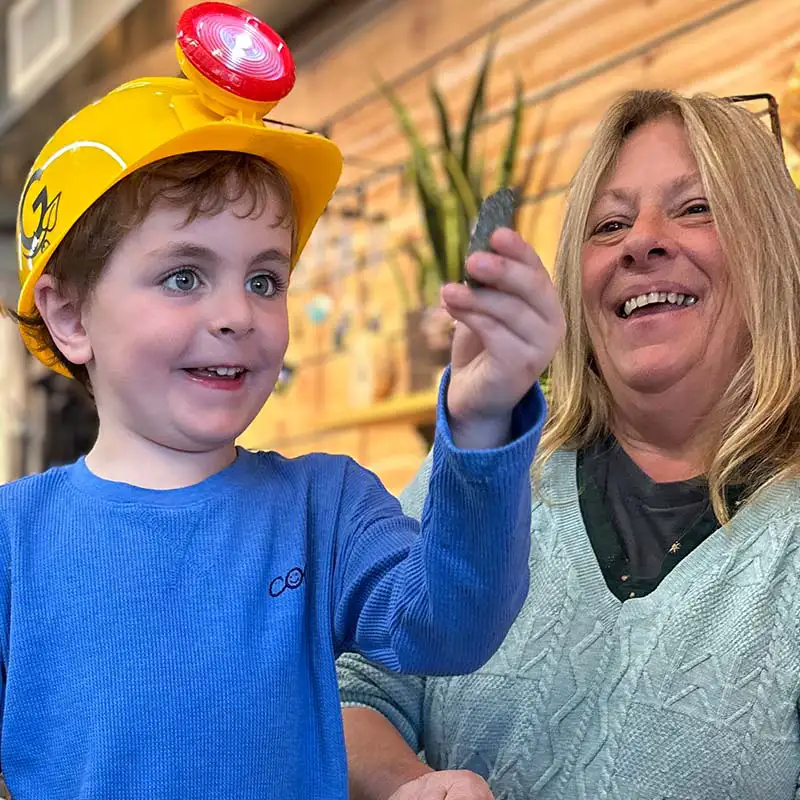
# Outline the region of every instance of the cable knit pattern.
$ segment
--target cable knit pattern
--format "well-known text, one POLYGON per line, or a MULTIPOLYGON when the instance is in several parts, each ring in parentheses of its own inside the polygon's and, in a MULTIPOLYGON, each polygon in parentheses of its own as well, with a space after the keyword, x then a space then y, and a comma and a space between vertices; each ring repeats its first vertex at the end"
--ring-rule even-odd
MULTIPOLYGON (((621 603, 607 588, 579 514, 574 453, 560 452, 550 460, 532 513, 531 586, 527 602, 498 653, 479 672, 463 677, 412 679, 391 675, 357 656, 343 656, 338 663, 342 703, 373 707, 385 714, 436 769, 471 769, 486 777, 499 800, 800 800, 800 726, 797 713, 800 694, 800 523, 800 484, 792 482, 770 488, 678 564, 652 594, 621 603)), ((418 515, 426 491, 428 463, 402 497, 407 512, 418 515)))

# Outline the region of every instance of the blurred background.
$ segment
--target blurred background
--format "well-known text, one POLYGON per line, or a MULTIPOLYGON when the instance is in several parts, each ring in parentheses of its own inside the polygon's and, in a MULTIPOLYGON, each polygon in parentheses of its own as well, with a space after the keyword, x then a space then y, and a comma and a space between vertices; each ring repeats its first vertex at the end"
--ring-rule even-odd
MULTIPOLYGON (((459 277, 460 261, 447 255, 462 252, 476 200, 500 184, 514 185, 523 199, 517 224, 550 266, 560 225, 564 190, 598 119, 613 99, 626 88, 664 86, 687 92, 706 90, 725 95, 771 92, 779 102, 787 160, 799 181, 800 111, 800 3, 795 0, 492 0, 335 0, 254 0, 242 4, 281 33, 293 52, 298 72, 296 88, 270 115, 332 136, 345 153, 342 183, 295 272, 290 297, 292 341, 278 389, 241 441, 248 447, 279 449, 288 456, 318 449, 349 454, 378 473, 392 491, 399 491, 414 473, 429 447, 437 381, 447 357, 449 328, 434 312, 439 284, 459 277), (412 152, 418 169, 430 177, 422 193, 408 170, 412 152), (455 223, 444 232, 430 209, 446 207, 455 223)), ((18 289, 14 238, 16 203, 30 164, 51 133, 72 113, 125 80, 146 75, 177 75, 173 44, 176 20, 189 3, 175 0, 0 0, 0 298, 13 306, 18 289)), ((93 409, 73 383, 47 372, 23 351, 13 323, 0 318, 0 482, 73 460, 91 446, 97 427, 93 409)), ((753 101, 753 112, 762 113, 767 105, 753 101)))

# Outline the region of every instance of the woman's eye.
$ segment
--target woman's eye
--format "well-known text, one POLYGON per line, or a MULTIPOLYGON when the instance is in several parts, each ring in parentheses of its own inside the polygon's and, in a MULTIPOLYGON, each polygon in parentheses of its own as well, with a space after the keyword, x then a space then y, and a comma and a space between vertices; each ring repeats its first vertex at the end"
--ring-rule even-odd
POLYGON ((164 282, 164 286, 172 291, 181 292, 189 292, 196 288, 199 284, 199 279, 197 275, 193 270, 187 269, 183 269, 169 275, 164 282))
POLYGON ((708 203, 702 202, 695 202, 688 206, 685 210, 685 214, 706 214, 710 213, 710 207, 708 203))
POLYGON ((594 235, 598 235, 615 233, 622 229, 623 223, 617 220, 610 220, 597 226, 594 231, 594 235))
POLYGON ((247 281, 246 286, 252 293, 265 297, 270 297, 277 293, 281 287, 278 280, 273 276, 264 274, 254 276, 247 281))

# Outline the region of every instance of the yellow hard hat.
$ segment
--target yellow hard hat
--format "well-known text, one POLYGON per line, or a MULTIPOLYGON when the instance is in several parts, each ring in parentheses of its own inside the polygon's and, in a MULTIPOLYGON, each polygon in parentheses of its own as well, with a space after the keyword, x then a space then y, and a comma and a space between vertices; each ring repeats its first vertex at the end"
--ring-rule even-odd
MULTIPOLYGON (((204 2, 186 9, 178 23, 176 50, 184 78, 147 78, 128 82, 76 113, 57 130, 35 160, 20 198, 17 221, 17 243, 20 290, 18 314, 29 315, 35 312, 34 289, 56 247, 84 212, 110 188, 130 173, 163 158, 191 152, 217 150, 242 152, 260 156, 276 165, 290 183, 297 219, 295 263, 334 191, 342 169, 342 156, 337 146, 326 137, 263 118, 293 87, 295 76, 294 62, 285 41, 260 20, 239 7, 220 2, 204 2)), ((47 366, 70 377, 54 356, 22 325, 21 334, 29 350, 47 366)))

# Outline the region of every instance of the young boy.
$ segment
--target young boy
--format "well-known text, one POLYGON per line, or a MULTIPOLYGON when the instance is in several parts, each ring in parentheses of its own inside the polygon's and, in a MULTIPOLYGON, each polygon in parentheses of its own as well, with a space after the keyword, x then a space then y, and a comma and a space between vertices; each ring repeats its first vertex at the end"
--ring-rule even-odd
POLYGON ((203 82, 196 79, 138 81, 120 88, 67 121, 41 152, 21 198, 18 233, 22 288, 18 310, 24 341, 44 363, 83 382, 95 398, 101 426, 95 447, 80 461, 0 488, 0 653, 3 667, 2 768, 14 800, 257 798, 346 798, 347 780, 334 660, 350 648, 396 670, 426 673, 468 673, 488 660, 507 632, 527 593, 530 491, 528 472, 544 416, 544 403, 535 381, 553 353, 563 327, 551 288, 532 252, 509 230, 494 237, 499 255, 473 259, 470 269, 489 289, 449 286, 443 299, 459 324, 439 400, 431 491, 420 530, 373 476, 347 458, 316 454, 296 459, 236 449, 235 440, 258 413, 274 387, 288 342, 286 293, 291 269, 337 181, 341 158, 331 141, 224 113, 195 87, 203 82), (143 126, 131 134, 128 119, 143 126))

